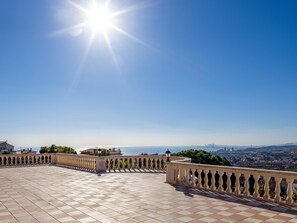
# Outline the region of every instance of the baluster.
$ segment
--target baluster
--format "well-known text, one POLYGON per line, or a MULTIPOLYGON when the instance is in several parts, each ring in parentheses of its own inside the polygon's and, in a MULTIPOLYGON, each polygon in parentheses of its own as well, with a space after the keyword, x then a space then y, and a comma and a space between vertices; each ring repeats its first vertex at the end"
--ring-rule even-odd
POLYGON ((232 173, 228 172, 226 172, 227 177, 226 186, 227 184, 226 192, 228 193, 232 193, 231 184, 231 177, 232 173))
POLYGON ((211 190, 215 191, 216 190, 215 181, 215 177, 216 171, 213 171, 212 169, 211 174, 212 174, 211 181, 211 190))
POLYGON ((292 197, 293 195, 293 190, 292 186, 293 188, 294 179, 287 179, 289 178, 286 179, 288 186, 287 195, 286 204, 292 205, 293 203, 294 205, 294 201, 292 197))
POLYGON ((207 189, 208 189, 209 185, 208 187, 208 174, 209 170, 204 170, 205 175, 204 180, 204 188, 207 189))
POLYGON ((275 199, 274 198, 275 202, 280 203, 281 201, 280 191, 281 192, 280 184, 282 180, 282 178, 277 178, 277 177, 275 178, 276 184, 276 191, 275 189, 276 194, 275 199))
POLYGON ((111 166, 110 159, 107 158, 106 161, 107 159, 107 169, 110 173, 111 166))
MULTIPOLYGON (((259 197, 259 186, 258 182, 260 178, 260 176, 258 175, 254 175, 255 182, 254 187, 254 192, 253 197, 256 199, 260 198, 259 197)), ((266 184, 266 181, 265 182, 266 184)))
POLYGON ((264 188, 264 192, 263 199, 267 201, 270 199, 269 192, 270 186, 269 188, 269 183, 270 177, 265 175, 264 178, 265 183, 264 188))
POLYGON ((196 187, 195 182, 195 172, 196 170, 191 168, 192 172, 192 178, 191 176, 192 182, 191 187, 196 187))
POLYGON ((185 170, 185 175, 186 183, 185 181, 186 185, 186 186, 190 186, 189 175, 189 170, 187 167, 185 170))
POLYGON ((235 173, 236 178, 235 187, 235 193, 237 196, 241 195, 240 186, 240 180, 241 174, 239 173, 235 173))
POLYGON ((199 189, 202 187, 201 182, 202 178, 201 177, 201 171, 199 168, 197 171, 198 173, 197 186, 199 189))
POLYGON ((222 172, 219 172, 219 180, 218 178, 219 188, 218 187, 219 191, 220 192, 224 192, 223 185, 223 178, 224 172, 220 171, 222 172))
POLYGON ((249 188, 250 190, 249 179, 250 175, 249 174, 245 174, 245 176, 244 174, 245 180, 244 189, 245 187, 244 191, 244 195, 245 197, 249 197, 250 195, 249 188))
POLYGON ((196 187, 196 179, 195 175, 196 169, 195 169, 193 170, 192 171, 192 187, 196 187))

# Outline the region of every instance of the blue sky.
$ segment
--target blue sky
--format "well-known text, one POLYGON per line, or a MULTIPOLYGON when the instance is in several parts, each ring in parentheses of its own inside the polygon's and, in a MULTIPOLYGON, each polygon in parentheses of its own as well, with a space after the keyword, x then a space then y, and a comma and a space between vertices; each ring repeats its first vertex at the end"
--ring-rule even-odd
MULTIPOLYGON (((0 2, 0 78, 1 82, 0 137, 18 146, 39 146, 54 143, 77 147, 94 145, 202 145, 210 143, 247 145, 297 142, 297 87, 297 1, 258 1, 166 0, 110 1, 114 11, 133 6, 137 9, 117 18, 117 24, 122 28, 146 44, 141 44, 115 31, 108 32, 117 62, 114 62, 102 35, 96 35, 95 40, 86 54, 89 36, 87 30, 78 35, 62 34, 57 35, 57 31, 75 24, 80 18, 75 8, 66 1, 54 0, 12 0, 0 2)), ((73 1, 84 6, 90 1, 73 1)))

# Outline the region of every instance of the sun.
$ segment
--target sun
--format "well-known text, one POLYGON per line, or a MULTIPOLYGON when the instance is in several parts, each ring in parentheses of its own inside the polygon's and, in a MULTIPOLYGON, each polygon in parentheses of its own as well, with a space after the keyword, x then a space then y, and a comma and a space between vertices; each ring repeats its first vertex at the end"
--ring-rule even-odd
POLYGON ((113 18, 112 13, 111 13, 106 5, 101 5, 93 4, 93 6, 91 9, 90 8, 86 14, 86 22, 87 26, 91 29, 91 31, 98 33, 96 32, 100 31, 104 33, 105 33, 114 26, 113 23, 113 18))

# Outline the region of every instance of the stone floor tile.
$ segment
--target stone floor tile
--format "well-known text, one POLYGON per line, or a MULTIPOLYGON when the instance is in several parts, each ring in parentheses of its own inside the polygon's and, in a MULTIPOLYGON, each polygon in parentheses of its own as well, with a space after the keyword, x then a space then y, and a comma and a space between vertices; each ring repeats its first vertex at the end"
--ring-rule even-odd
POLYGON ((11 222, 33 223, 38 222, 104 222, 108 223, 129 222, 168 222, 172 223, 193 222, 275 222, 297 222, 297 209, 287 207, 247 198, 239 198, 229 195, 196 189, 185 188, 181 186, 174 187, 165 183, 165 173, 110 173, 98 175, 91 173, 53 166, 41 166, 39 167, 7 168, 0 168, 0 223, 11 222))

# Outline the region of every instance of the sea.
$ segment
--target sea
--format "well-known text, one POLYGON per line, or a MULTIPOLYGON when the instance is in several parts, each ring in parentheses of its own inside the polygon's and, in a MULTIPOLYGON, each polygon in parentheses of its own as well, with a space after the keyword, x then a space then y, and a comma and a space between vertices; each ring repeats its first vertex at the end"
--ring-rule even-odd
MULTIPOLYGON (((161 155, 159 154, 164 154, 167 149, 172 153, 174 153, 179 152, 183 150, 194 149, 199 149, 211 152, 217 151, 217 150, 221 148, 210 146, 197 146, 193 145, 195 146, 115 146, 113 147, 121 150, 123 155, 139 155, 143 153, 148 154, 156 154, 161 155)), ((38 147, 32 147, 32 150, 39 152, 40 148, 38 147)), ((18 147, 14 149, 16 150, 25 149, 29 147, 18 147)), ((84 150, 81 148, 77 148, 75 149, 79 154, 81 150, 84 150)), ((99 148, 111 148, 109 147, 97 146, 99 148)), ((91 148, 95 148, 96 146, 95 146, 91 148)))

